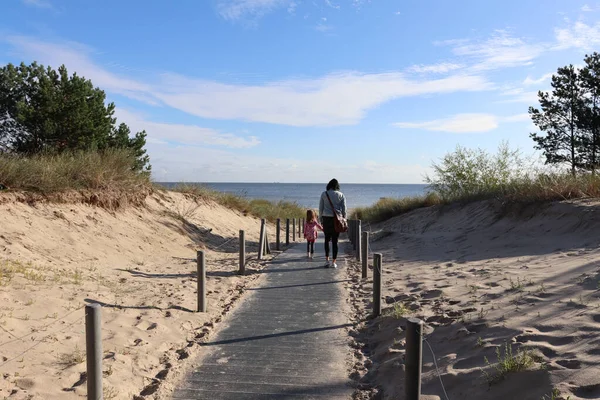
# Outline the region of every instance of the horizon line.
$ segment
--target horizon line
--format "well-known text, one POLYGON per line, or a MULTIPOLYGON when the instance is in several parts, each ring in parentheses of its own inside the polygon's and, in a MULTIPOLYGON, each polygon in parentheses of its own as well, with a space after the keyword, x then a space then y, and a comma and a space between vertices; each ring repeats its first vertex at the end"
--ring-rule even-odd
MULTIPOLYGON (((236 184, 321 184, 325 185, 328 183, 316 182, 280 182, 276 181, 262 182, 255 182, 233 181, 156 181, 156 180, 152 182, 159 184, 164 183, 174 184, 172 183, 187 184, 185 183, 199 184, 209 184, 213 183, 236 184)), ((345 183, 340 183, 340 186, 347 185, 426 185, 428 184, 424 183, 366 183, 349 182, 345 183)))

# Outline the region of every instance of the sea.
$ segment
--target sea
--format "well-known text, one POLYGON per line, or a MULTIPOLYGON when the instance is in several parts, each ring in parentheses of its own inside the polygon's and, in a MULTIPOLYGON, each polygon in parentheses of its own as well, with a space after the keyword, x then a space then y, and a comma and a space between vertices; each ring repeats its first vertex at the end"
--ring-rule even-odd
MULTIPOLYGON (((276 202, 281 200, 295 202, 302 207, 317 209, 319 205, 319 199, 321 194, 325 189, 326 184, 319 183, 205 183, 196 183, 222 192, 231 193, 253 199, 264 199, 276 202)), ((370 206, 382 198, 399 198, 425 194, 427 185, 421 184, 341 184, 341 189, 347 200, 347 208, 352 209, 358 207, 370 206)), ((156 182, 168 188, 172 188, 179 184, 171 182, 156 182)))

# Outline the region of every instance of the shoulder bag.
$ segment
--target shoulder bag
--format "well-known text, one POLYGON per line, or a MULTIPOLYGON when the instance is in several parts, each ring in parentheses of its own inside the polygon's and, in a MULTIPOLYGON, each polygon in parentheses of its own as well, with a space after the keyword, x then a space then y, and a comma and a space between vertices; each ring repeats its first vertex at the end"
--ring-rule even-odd
POLYGON ((347 232, 348 228, 347 220, 336 210, 329 195, 326 190, 325 194, 326 194, 334 214, 334 228, 337 233, 340 233, 347 232))

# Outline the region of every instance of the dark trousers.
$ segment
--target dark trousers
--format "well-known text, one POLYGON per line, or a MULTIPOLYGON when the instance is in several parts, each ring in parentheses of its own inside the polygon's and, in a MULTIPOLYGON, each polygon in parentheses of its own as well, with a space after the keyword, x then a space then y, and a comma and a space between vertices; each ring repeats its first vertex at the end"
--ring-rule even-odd
POLYGON ((337 260, 338 250, 338 245, 339 233, 335 231, 334 217, 330 217, 322 216, 322 222, 325 239, 325 253, 326 257, 329 257, 330 249, 330 240, 332 243, 332 258, 337 260))
POLYGON ((313 254, 314 254, 314 241, 307 241, 307 252, 313 254))

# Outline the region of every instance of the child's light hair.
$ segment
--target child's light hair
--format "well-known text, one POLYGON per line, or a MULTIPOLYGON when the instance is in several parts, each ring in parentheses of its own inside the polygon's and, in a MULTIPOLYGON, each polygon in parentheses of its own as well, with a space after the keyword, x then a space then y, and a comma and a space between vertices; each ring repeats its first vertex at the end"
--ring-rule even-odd
POLYGON ((316 214, 314 210, 310 209, 308 209, 307 212, 307 216, 306 221, 308 222, 312 222, 316 220, 316 214))

